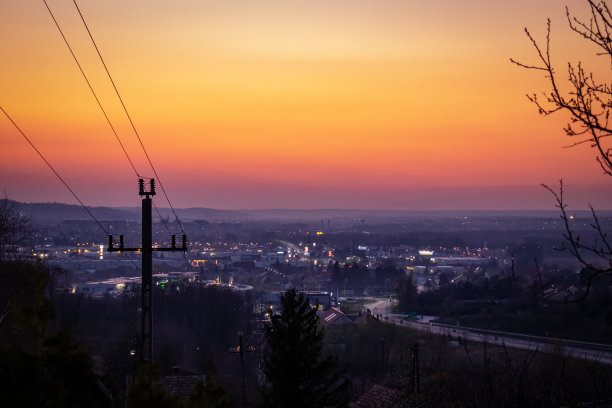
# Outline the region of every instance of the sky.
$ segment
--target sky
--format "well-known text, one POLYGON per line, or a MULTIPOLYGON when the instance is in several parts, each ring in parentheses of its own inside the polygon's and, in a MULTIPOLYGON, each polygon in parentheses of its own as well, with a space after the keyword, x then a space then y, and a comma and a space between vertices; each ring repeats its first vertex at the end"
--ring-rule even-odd
MULTIPOLYGON (((568 30, 564 4, 577 16, 589 17, 585 0, 437 0, 133 0, 77 1, 174 207, 209 207, 227 209, 292 208, 345 208, 419 210, 488 210, 554 209, 553 197, 539 185, 557 186, 563 178, 570 207, 584 210, 589 202, 599 209, 612 209, 612 180, 602 174, 588 145, 564 148, 571 143, 562 130, 568 118, 563 114, 543 118, 524 95, 547 90, 543 73, 521 69, 509 62, 510 57, 533 64, 537 57, 523 31, 527 26, 537 39, 544 40, 547 18, 552 18, 552 60, 564 80, 567 61, 581 61, 599 78, 610 81, 610 61, 595 55, 596 50, 568 30)), ((42 0, 1 0, 0 5, 0 103, 86 205, 139 206, 137 178, 68 51, 42 0)), ((72 196, 5 117, 0 116, 0 188, 8 198, 28 202, 76 202, 72 196)), ((153 173, 122 109, 71 0, 47 0, 140 175, 153 178, 153 173)), ((158 194, 158 207, 168 203, 158 194)))

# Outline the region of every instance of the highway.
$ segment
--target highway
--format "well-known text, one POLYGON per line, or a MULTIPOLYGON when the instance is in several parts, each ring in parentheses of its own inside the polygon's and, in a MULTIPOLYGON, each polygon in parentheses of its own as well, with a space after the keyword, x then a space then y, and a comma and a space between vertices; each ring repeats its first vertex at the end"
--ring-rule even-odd
POLYGON ((435 323, 436 316, 421 316, 416 320, 406 320, 400 315, 390 314, 392 303, 388 298, 375 300, 375 302, 364 306, 371 310, 373 315, 377 316, 383 321, 403 327, 410 327, 418 330, 449 337, 455 340, 461 339, 526 350, 539 350, 545 352, 563 353, 568 356, 600 362, 612 366, 612 345, 538 336, 507 332, 474 328, 435 323))

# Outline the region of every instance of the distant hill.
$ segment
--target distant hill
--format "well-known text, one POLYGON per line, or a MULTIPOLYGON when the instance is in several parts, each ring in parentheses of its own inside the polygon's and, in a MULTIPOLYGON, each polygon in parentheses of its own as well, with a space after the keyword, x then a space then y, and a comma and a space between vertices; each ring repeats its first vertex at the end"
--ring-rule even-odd
POLYGON ((558 211, 540 210, 512 211, 484 211, 480 210, 466 211, 421 211, 361 209, 306 209, 302 210, 290 209, 266 209, 262 210, 241 210, 241 213, 257 218, 262 219, 290 220, 305 221, 335 219, 340 219, 364 220, 369 223, 396 221, 413 218, 432 217, 438 218, 451 217, 489 217, 512 216, 537 217, 547 217, 558 216, 558 211))
MULTIPOLYGON (((41 224, 51 224, 58 223, 65 220, 91 220, 90 216, 80 205, 74 205, 58 203, 17 203, 23 214, 29 217, 35 222, 41 224)), ((129 211, 106 207, 89 207, 89 209, 98 220, 120 220, 127 221, 139 219, 139 213, 135 211, 129 211)))
MULTIPOLYGON (((252 220, 257 217, 245 211, 228 210, 224 210, 200 207, 194 208, 180 208, 175 210, 180 219, 185 221, 196 220, 205 220, 211 222, 240 222, 252 220)), ((165 218, 169 217, 170 221, 174 219, 174 215, 169 208, 158 208, 161 215, 165 218)), ((156 212, 154 212, 155 217, 156 212)))
MULTIPOLYGON (((53 224, 68 220, 91 220, 90 215, 79 205, 56 203, 27 203, 15 202, 20 208, 24 215, 28 216, 35 222, 41 224, 53 224)), ((227 210, 221 210, 206 208, 188 208, 184 209, 177 209, 176 212, 181 220, 188 221, 199 219, 215 222, 229 222, 244 221, 252 219, 257 216, 251 215, 237 211, 227 210)), ((98 220, 113 221, 140 221, 141 213, 141 207, 87 207, 98 220)), ((174 217, 171 210, 166 208, 158 208, 159 212, 163 218, 168 218, 173 221, 174 217)), ((155 209, 153 215, 154 219, 160 218, 155 209)))
MULTIPOLYGON (((258 221, 305 222, 336 220, 349 220, 371 224, 398 222, 409 219, 428 217, 434 218, 477 217, 558 217, 559 213, 553 210, 489 211, 416 211, 388 210, 332 209, 274 209, 252 210, 224 210, 200 207, 175 209, 179 217, 182 221, 203 220, 214 222, 254 222, 258 221)), ((52 224, 67 220, 91 220, 90 216, 81 206, 77 205, 58 203, 17 203, 24 214, 30 217, 34 221, 41 224, 52 224)), ((89 207, 90 211, 100 220, 115 221, 140 221, 140 207, 89 207)), ((159 212, 163 218, 175 219, 170 209, 158 207, 159 212)), ((590 217, 590 213, 586 211, 570 211, 578 217, 590 217)), ((598 215, 608 217, 612 216, 612 211, 599 211, 598 215)), ((154 219, 159 217, 155 209, 153 213, 154 219)))

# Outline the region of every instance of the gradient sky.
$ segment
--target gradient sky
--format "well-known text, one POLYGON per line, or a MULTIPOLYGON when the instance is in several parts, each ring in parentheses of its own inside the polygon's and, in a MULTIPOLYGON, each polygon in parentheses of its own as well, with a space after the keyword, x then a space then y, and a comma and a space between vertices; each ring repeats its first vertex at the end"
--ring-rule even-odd
MULTIPOLYGON (((561 130, 567 118, 563 114, 543 119, 525 97, 525 93, 547 89, 544 75, 511 65, 509 56, 530 64, 537 61, 522 28, 526 27, 543 40, 547 16, 552 19, 552 52, 558 71, 564 74, 566 61, 582 61, 603 80, 610 80, 609 60, 593 56, 596 50, 570 33, 565 18, 564 3, 577 15, 588 16, 584 0, 460 0, 232 0, 214 1, 192 0, 79 0, 79 4, 175 207, 265 208, 474 209, 554 209, 554 203, 540 183, 555 185, 564 178, 571 207, 584 210, 588 201, 603 209, 612 209, 612 181, 601 173, 588 146, 563 149, 570 141, 561 130)), ((0 5, 0 103, 88 205, 139 205, 136 177, 83 80, 41 0, 1 0, 0 5)), ((0 117, 0 186, 12 200, 40 202, 51 201, 75 203, 72 197, 4 117, 0 117)), ((153 175, 70 0, 48 0, 141 175, 153 175)))

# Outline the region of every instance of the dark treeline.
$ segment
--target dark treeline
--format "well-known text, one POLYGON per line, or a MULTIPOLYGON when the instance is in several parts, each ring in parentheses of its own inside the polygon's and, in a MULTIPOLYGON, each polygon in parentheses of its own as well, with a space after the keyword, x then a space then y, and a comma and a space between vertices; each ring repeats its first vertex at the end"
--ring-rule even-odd
POLYGON ((524 274, 513 277, 511 272, 501 276, 472 278, 453 284, 442 272, 439 279, 439 285, 428 290, 419 292, 411 275, 399 278, 395 284, 395 294, 398 302, 397 311, 402 313, 415 312, 422 314, 439 316, 442 322, 454 324, 458 322, 462 325, 474 327, 511 331, 538 335, 608 343, 612 342, 612 277, 606 276, 595 281, 587 297, 574 301, 571 292, 561 291, 559 297, 547 296, 555 287, 564 288, 583 285, 589 274, 586 270, 579 275, 569 271, 544 271, 540 273, 540 278, 524 274))
POLYGON ((367 323, 356 328, 345 326, 329 326, 326 331, 326 349, 336 356, 340 367, 345 366, 353 385, 354 399, 364 398, 361 406, 384 406, 374 405, 390 395, 395 399, 387 406, 428 407, 572 407, 585 406, 610 407, 612 395, 612 367, 577 358, 572 358, 560 349, 539 349, 530 351, 518 350, 465 341, 460 338, 437 336, 424 331, 415 331, 394 325, 372 318, 367 323), (413 357, 412 351, 415 343, 419 350, 419 386, 417 390, 412 371, 413 357))
MULTIPOLYGON (((154 345, 154 361, 159 363, 161 375, 168 374, 180 368, 182 372, 213 373, 236 376, 239 371, 238 359, 227 351, 237 343, 237 331, 250 335, 253 329, 251 325, 253 305, 253 295, 249 292, 240 292, 218 287, 208 287, 194 283, 169 285, 164 288, 156 287, 153 293, 154 345)), ((135 293, 128 292, 120 296, 110 296, 92 297, 79 294, 59 294, 54 297, 56 316, 54 322, 56 329, 69 330, 92 355, 99 356, 100 371, 111 373, 113 378, 106 378, 114 392, 120 395, 124 392, 125 378, 136 374, 136 356, 130 353, 138 351, 138 338, 140 334, 140 297, 137 289, 135 293)))
POLYGON ((54 304, 49 295, 52 281, 57 272, 40 263, 14 261, 0 261, 0 353, 0 392, 3 406, 38 407, 80 407, 84 404, 93 407, 107 407, 109 401, 98 384, 91 357, 77 344, 68 331, 53 330, 52 321, 54 314, 54 304))
MULTIPOLYGON (((146 377, 135 369, 134 357, 130 356, 139 334, 139 295, 86 297, 75 294, 53 294, 51 281, 61 278, 61 271, 51 270, 43 264, 12 261, 0 264, 0 276, 4 283, 0 292, 3 314, 0 324, 0 385, 11 406, 123 406, 206 407, 211 399, 227 402, 223 406, 231 406, 224 392, 211 381, 196 387, 188 401, 166 395, 157 385, 148 392, 146 377), (134 379, 127 395, 126 378, 134 379), (113 395, 110 401, 102 389, 113 395)), ((447 338, 392 325, 372 317, 359 324, 328 326, 325 330, 325 343, 322 356, 334 354, 337 367, 351 380, 350 398, 356 400, 365 396, 374 385, 395 389, 397 397, 409 406, 468 407, 542 407, 577 406, 581 403, 592 403, 596 406, 607 406, 612 388, 612 369, 593 362, 570 358, 560 350, 519 351, 467 342, 457 338, 447 338), (420 390, 416 393, 411 387, 411 346, 418 344, 420 352, 420 390)), ((185 283, 155 289, 155 358, 159 365, 160 374, 172 372, 175 365, 193 372, 217 372, 217 378, 228 376, 240 377, 239 358, 228 349, 237 345, 236 331, 244 331, 248 340, 253 330, 253 294, 185 283)), ((259 403, 256 368, 260 358, 254 353, 246 359, 247 404, 254 407, 259 403)), ((240 380, 225 386, 235 402, 240 401, 240 380)), ((596 290, 582 313, 594 313, 600 299, 596 290)), ((414 297, 414 289, 406 288, 414 297)))

